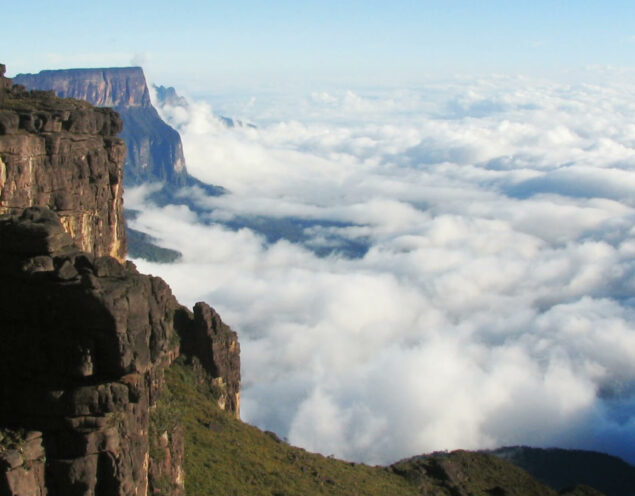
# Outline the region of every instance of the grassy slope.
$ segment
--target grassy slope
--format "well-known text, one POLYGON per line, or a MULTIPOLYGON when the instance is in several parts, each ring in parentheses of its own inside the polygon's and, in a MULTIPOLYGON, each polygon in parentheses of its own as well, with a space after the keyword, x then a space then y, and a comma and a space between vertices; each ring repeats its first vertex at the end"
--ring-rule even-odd
POLYGON ((167 431, 175 423, 183 424, 185 431, 185 451, 186 493, 193 496, 212 495, 252 495, 283 496, 302 495, 388 495, 392 496, 425 494, 437 496, 458 495, 521 495, 552 496, 556 493, 511 464, 487 454, 461 451, 448 454, 413 458, 388 467, 374 467, 346 462, 305 451, 280 441, 276 436, 239 421, 217 407, 213 393, 204 381, 198 381, 192 368, 177 362, 166 372, 167 388, 152 415, 155 432, 167 431))
POLYGON ((202 386, 197 386, 192 368, 175 363, 167 372, 168 391, 163 397, 154 416, 168 417, 176 415, 185 427, 186 444, 185 453, 186 489, 187 495, 285 495, 332 494, 343 495, 408 495, 419 494, 413 485, 387 468, 378 468, 345 462, 310 453, 281 442, 276 437, 235 419, 217 407, 210 393, 202 386))

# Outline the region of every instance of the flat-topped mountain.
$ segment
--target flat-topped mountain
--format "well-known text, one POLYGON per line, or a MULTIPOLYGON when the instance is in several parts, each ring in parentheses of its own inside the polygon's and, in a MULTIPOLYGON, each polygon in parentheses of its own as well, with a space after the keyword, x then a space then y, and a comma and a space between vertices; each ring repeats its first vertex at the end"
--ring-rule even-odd
POLYGON ((42 70, 37 74, 20 74, 13 78, 15 84, 20 84, 32 89, 49 89, 61 96, 84 100, 100 107, 151 107, 151 101, 143 72, 141 67, 124 67, 120 68, 86 69, 42 70))
POLYGON ((128 151, 125 160, 124 183, 127 187, 156 181, 163 185, 163 196, 169 199, 177 188, 189 186, 197 186, 203 188, 209 194, 220 194, 223 189, 205 184, 188 175, 180 135, 161 119, 157 111, 152 105, 144 73, 141 67, 120 67, 116 68, 45 70, 35 74, 19 74, 14 79, 15 84, 24 85, 27 89, 52 90, 60 97, 84 100, 96 106, 104 107, 113 107, 119 114, 124 124, 120 137, 124 140, 128 151))

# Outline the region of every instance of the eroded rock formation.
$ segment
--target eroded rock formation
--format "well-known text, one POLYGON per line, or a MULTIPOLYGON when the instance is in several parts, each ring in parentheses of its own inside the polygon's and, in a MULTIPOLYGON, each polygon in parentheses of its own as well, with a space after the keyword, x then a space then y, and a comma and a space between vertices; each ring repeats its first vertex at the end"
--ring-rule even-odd
POLYGON ((178 329, 181 339, 181 350, 190 360, 195 359, 200 363, 203 369, 209 376, 214 378, 213 383, 218 394, 218 403, 220 408, 235 412, 236 416, 240 417, 240 364, 239 359, 240 347, 236 334, 221 319, 217 312, 207 304, 200 302, 194 306, 194 312, 184 309, 180 313, 178 317, 178 329))
POLYGON ((139 274, 132 263, 124 261, 126 244, 122 218, 121 177, 125 147, 115 135, 122 127, 116 112, 106 109, 95 109, 85 102, 58 99, 52 92, 26 91, 0 77, 2 102, 0 109, 0 167, 0 323, 0 496, 63 495, 145 495, 158 489, 158 477, 163 482, 160 494, 182 495, 184 490, 182 430, 155 432, 158 439, 150 440, 150 414, 164 386, 163 371, 180 353, 194 353, 186 347, 181 351, 181 339, 191 343, 198 335, 209 336, 209 352, 197 350, 211 383, 219 386, 227 409, 238 415, 240 370, 237 337, 206 304, 198 304, 193 313, 179 304, 163 279, 139 274), (150 445, 160 446, 161 459, 152 458, 150 445))

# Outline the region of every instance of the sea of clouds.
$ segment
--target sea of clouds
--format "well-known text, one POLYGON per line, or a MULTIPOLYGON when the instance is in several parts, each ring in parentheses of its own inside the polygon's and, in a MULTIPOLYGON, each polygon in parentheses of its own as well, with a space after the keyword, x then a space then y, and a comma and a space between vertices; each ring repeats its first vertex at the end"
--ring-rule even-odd
POLYGON ((227 195, 206 198, 198 189, 182 192, 197 210, 182 205, 158 207, 147 200, 148 187, 126 191, 126 206, 143 211, 131 224, 184 254, 177 264, 155 264, 137 259, 139 269, 165 277, 182 303, 207 300, 239 334, 242 351, 242 416, 245 421, 276 432, 293 444, 349 460, 382 463, 433 450, 489 448, 517 444, 593 449, 613 453, 635 463, 635 85, 608 78, 601 84, 573 84, 500 76, 476 80, 456 79, 397 90, 325 91, 267 100, 246 97, 243 108, 234 102, 230 109, 258 126, 226 126, 207 101, 190 101, 189 107, 164 105, 160 113, 181 132, 189 171, 201 180, 226 187, 227 195), (266 237, 267 225, 290 221, 302 235, 266 237))

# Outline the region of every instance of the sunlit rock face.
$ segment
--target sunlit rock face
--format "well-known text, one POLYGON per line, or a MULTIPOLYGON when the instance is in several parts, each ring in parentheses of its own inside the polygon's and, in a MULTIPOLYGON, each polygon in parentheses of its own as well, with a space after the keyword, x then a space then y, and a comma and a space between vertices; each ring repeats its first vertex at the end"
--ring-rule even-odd
POLYGON ((99 256, 108 255, 124 261, 126 253, 125 227, 123 217, 123 199, 122 176, 125 153, 124 142, 116 136, 122 130, 122 123, 117 113, 109 109, 94 108, 84 102, 58 99, 50 92, 31 93, 16 87, 11 90, 5 89, 0 115, 0 214, 14 213, 31 206, 46 206, 56 211, 64 227, 81 249, 99 256))
POLYGON ((185 165, 181 140, 177 132, 161 120, 156 110, 152 105, 143 70, 139 67, 125 67, 123 68, 52 70, 41 71, 37 74, 20 74, 14 78, 14 82, 30 89, 53 90, 59 97, 85 100, 96 106, 115 108, 125 124, 121 136, 126 144, 128 151, 125 161, 125 171, 124 180, 126 185, 132 185, 148 182, 162 181, 175 186, 184 186, 188 184, 189 178, 185 165))

